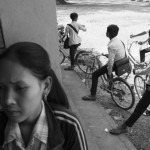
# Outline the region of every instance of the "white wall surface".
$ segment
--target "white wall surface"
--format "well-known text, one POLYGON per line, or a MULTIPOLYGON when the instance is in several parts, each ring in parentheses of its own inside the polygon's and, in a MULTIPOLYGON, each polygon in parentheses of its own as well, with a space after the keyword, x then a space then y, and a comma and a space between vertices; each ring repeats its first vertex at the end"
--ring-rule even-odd
POLYGON ((52 65, 53 68, 59 78, 60 79, 61 79, 61 75, 60 70, 58 56, 59 56, 58 45, 57 29, 56 12, 56 4, 55 0, 0 0, 0 17, 2 21, 3 31, 4 29, 4 35, 6 46, 7 47, 12 44, 21 41, 28 41, 35 42, 41 45, 49 52, 52 65))

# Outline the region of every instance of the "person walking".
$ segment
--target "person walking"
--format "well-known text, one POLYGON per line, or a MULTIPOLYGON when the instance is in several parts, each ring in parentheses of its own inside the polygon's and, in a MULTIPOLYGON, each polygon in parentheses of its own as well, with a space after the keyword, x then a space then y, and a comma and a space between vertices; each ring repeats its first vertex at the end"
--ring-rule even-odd
POLYGON ((74 57, 78 47, 81 43, 81 39, 78 34, 79 32, 79 30, 86 31, 86 29, 85 25, 80 25, 82 24, 77 23, 78 19, 78 14, 74 12, 70 14, 70 17, 72 21, 71 24, 67 24, 67 25, 65 29, 65 36, 69 35, 67 36, 69 36, 69 44, 70 54, 71 66, 70 66, 64 69, 67 70, 74 70, 75 62, 74 57))
POLYGON ((116 25, 112 24, 107 27, 106 35, 110 40, 110 42, 108 44, 108 60, 107 64, 103 66, 99 69, 95 71, 92 75, 92 83, 91 90, 91 94, 86 96, 83 96, 82 99, 88 101, 95 101, 96 99, 96 95, 98 80, 99 77, 104 74, 107 74, 108 78, 110 81, 111 83, 112 77, 112 72, 116 70, 116 66, 114 65, 116 61, 120 60, 126 56, 125 53, 125 48, 123 43, 117 36, 119 31, 119 27, 116 25))
POLYGON ((132 127, 134 124, 144 112, 146 110, 150 103, 150 65, 147 68, 143 69, 135 70, 134 73, 138 75, 148 75, 148 77, 149 75, 148 80, 146 84, 146 90, 143 95, 139 102, 136 106, 135 110, 134 111, 131 115, 124 123, 120 125, 116 128, 114 128, 110 130, 109 131, 110 134, 117 135, 128 132, 128 127, 132 127))

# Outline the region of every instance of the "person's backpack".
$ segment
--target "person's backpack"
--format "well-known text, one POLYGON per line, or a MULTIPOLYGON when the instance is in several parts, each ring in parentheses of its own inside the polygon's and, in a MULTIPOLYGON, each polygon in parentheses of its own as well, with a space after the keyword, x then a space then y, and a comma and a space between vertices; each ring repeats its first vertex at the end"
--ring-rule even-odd
MULTIPOLYGON (((69 39, 68 34, 64 42, 64 47, 63 45, 64 49, 68 49, 69 47, 69 39)), ((78 34, 78 31, 70 24, 66 24, 69 26, 78 34)))

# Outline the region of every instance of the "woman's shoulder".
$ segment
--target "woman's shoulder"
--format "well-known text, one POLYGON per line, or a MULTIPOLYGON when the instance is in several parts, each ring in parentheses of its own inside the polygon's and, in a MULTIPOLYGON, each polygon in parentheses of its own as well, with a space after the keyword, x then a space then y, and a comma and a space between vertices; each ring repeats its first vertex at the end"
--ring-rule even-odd
POLYGON ((82 126, 79 120, 75 114, 69 109, 66 108, 62 106, 56 105, 51 105, 52 110, 58 122, 64 136, 67 140, 67 143, 69 143, 65 145, 70 145, 71 147, 67 149, 87 149, 87 145, 86 140, 83 129, 82 130, 82 126))
POLYGON ((59 124, 61 128, 64 127, 65 127, 65 129, 63 128, 64 131, 70 132, 73 131, 71 132, 76 132, 77 129, 76 129, 78 126, 78 129, 82 130, 81 124, 78 118, 74 112, 71 111, 73 110, 67 109, 67 108, 60 105, 55 104, 51 103, 49 105, 53 114, 55 118, 59 124))
POLYGON ((54 105, 56 106, 52 106, 53 112, 60 126, 60 129, 61 127, 63 133, 68 136, 71 137, 74 135, 77 137, 81 138, 79 139, 84 139, 85 141, 84 137, 85 139, 83 132, 82 126, 78 118, 72 111, 61 106, 58 106, 54 105), (78 134, 79 132, 79 136, 78 134))
POLYGON ((63 118, 74 119, 72 118, 77 119, 77 117, 74 112, 73 113, 71 109, 68 109, 60 105, 52 104, 51 107, 53 112, 56 117, 60 117, 59 116, 63 118))
POLYGON ((60 125, 65 124, 65 126, 71 129, 78 127, 81 131, 82 129, 81 124, 78 118, 74 112, 72 112, 72 110, 65 108, 66 107, 56 105, 52 105, 51 107, 54 115, 55 115, 55 116, 57 120, 60 124, 60 125))

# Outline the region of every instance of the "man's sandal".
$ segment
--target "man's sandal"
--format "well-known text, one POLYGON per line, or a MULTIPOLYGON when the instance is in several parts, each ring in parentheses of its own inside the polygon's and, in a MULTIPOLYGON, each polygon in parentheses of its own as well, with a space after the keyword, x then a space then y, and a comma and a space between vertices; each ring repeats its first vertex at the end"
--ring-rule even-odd
POLYGON ((114 128, 110 130, 109 129, 109 133, 113 135, 117 135, 125 133, 129 132, 128 131, 127 127, 123 127, 122 125, 120 126, 116 127, 118 128, 114 128))
POLYGON ((82 100, 89 101, 95 101, 96 100, 96 96, 90 95, 86 95, 88 96, 84 96, 83 95, 82 100))

